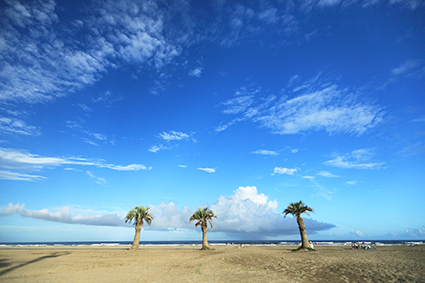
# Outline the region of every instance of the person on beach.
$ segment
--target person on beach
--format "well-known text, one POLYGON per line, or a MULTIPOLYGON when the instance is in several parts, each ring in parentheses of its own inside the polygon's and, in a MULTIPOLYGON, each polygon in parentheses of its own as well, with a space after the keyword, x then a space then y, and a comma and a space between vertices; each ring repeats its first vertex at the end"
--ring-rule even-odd
POLYGON ((314 246, 311 240, 310 242, 310 246, 313 250, 314 248, 314 246))

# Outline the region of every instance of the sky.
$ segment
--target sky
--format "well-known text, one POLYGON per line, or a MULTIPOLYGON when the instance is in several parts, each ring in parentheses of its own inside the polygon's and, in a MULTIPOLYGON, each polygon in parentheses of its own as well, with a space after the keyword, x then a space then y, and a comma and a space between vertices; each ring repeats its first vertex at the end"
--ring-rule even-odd
POLYGON ((425 33, 425 2, 420 0, 348 0, 226 1, 154 0, 38 1, 0 0, 0 242, 131 241, 134 235, 133 225, 124 222, 126 213, 137 205, 149 206, 154 219, 151 226, 143 227, 141 240, 201 240, 201 232, 188 219, 197 208, 207 206, 215 212, 214 230, 208 232, 209 240, 300 240, 295 218, 281 214, 289 204, 301 200, 315 211, 303 217, 310 240, 425 240, 425 33))

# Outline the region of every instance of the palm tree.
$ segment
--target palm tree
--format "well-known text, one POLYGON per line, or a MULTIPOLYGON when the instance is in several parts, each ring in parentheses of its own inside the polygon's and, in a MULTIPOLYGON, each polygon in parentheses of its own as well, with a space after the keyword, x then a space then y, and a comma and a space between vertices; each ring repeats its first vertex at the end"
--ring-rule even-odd
POLYGON ((285 218, 288 214, 292 214, 296 218, 298 225, 301 237, 302 243, 301 248, 303 249, 307 248, 311 248, 308 241, 307 235, 303 218, 301 216, 302 213, 306 213, 309 216, 308 211, 313 212, 313 209, 309 207, 300 201, 298 202, 289 204, 287 208, 283 211, 285 218))
POLYGON ((138 250, 139 249, 139 245, 140 237, 141 230, 145 222, 150 225, 151 225, 152 222, 154 218, 153 217, 149 212, 150 207, 147 207, 137 206, 135 207, 129 211, 126 217, 125 223, 130 222, 130 223, 134 220, 133 224, 135 227, 135 234, 133 243, 130 249, 134 249, 138 250))
POLYGON ((210 223, 211 229, 212 230, 213 230, 213 226, 212 222, 213 218, 217 218, 218 217, 214 215, 214 212, 207 207, 203 208, 198 208, 198 210, 190 217, 189 222, 193 222, 191 221, 198 220, 194 227, 201 226, 202 234, 202 250, 207 250, 210 248, 209 247, 207 239, 207 234, 208 222, 210 223))

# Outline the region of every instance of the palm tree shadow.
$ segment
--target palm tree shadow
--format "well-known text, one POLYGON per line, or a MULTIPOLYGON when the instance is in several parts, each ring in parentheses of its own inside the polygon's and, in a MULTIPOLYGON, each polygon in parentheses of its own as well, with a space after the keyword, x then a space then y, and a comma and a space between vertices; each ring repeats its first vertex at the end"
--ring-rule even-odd
MULTIPOLYGON (((61 256, 67 255, 71 253, 71 252, 56 252, 49 255, 43 256, 27 262, 25 263, 20 264, 4 270, 2 271, 0 271, 0 276, 1 276, 9 272, 14 270, 25 266, 42 260, 50 258, 55 258, 61 256)), ((1 263, 0 267, 4 267, 10 265, 12 264, 7 262, 6 261, 5 263, 6 259, 1 259, 2 263, 1 263)))

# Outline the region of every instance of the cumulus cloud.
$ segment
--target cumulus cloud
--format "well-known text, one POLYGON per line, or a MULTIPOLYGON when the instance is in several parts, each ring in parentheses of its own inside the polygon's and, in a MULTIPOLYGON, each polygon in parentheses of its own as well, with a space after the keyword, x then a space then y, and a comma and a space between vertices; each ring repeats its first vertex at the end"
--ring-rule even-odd
POLYGON ((247 121, 255 122, 277 134, 295 134, 314 130, 315 131, 324 130, 330 134, 339 133, 344 133, 360 135, 364 133, 369 129, 375 126, 382 121, 384 113, 380 107, 373 104, 360 101, 358 94, 350 93, 348 89, 343 89, 335 84, 321 82, 319 74, 318 76, 309 81, 305 82, 298 87, 293 88, 292 93, 287 91, 288 94, 283 93, 280 97, 272 96, 265 99, 264 96, 255 97, 260 90, 259 88, 255 93, 243 93, 243 95, 236 94, 234 98, 221 103, 226 107, 222 112, 226 114, 238 115, 239 117, 232 120, 232 121, 219 126, 216 131, 222 131, 228 128, 229 126, 241 121, 247 121))
POLYGON ((199 170, 204 171, 209 173, 213 173, 217 171, 216 170, 212 168, 196 168, 199 170))
POLYGON ((44 157, 19 150, 0 148, 0 169, 7 170, 0 174, 0 178, 4 177, 5 179, 14 180, 33 180, 42 179, 45 177, 34 175, 23 174, 20 172, 28 172, 39 171, 45 168, 52 168, 66 165, 87 166, 92 166, 100 168, 106 168, 119 171, 130 171, 147 170, 151 169, 141 164, 119 165, 109 164, 98 161, 82 158, 44 157))
POLYGON ((261 150, 252 151, 251 154, 257 154, 264 155, 268 156, 266 155, 275 156, 280 154, 278 153, 277 152, 268 150, 260 149, 261 150))
MULTIPOLYGON (((277 200, 269 200, 267 196, 262 193, 258 193, 256 186, 249 186, 245 187, 240 187, 231 195, 227 198, 222 196, 213 204, 210 207, 219 218, 215 221, 215 230, 235 235, 239 237, 258 238, 264 238, 270 236, 287 235, 298 234, 299 232, 295 219, 289 218, 284 218, 282 214, 275 211, 278 206, 277 200)), ((309 234, 313 234, 318 231, 331 229, 335 225, 318 222, 309 218, 305 219, 307 229, 309 234)))
POLYGON ((298 168, 293 168, 293 169, 281 167, 276 167, 275 166, 274 171, 272 175, 278 174, 282 174, 293 175, 298 171, 298 168))
POLYGON ((325 165, 335 167, 351 169, 377 169, 381 168, 384 162, 379 163, 373 162, 368 161, 373 157, 374 153, 372 149, 358 149, 360 150, 355 150, 350 153, 343 155, 336 153, 332 154, 332 159, 324 162, 325 165))
MULTIPOLYGON (((275 200, 269 200, 267 196, 259 192, 255 186, 248 186, 246 187, 239 187, 233 194, 228 197, 222 196, 213 204, 210 207, 218 217, 214 222, 214 232, 223 232, 229 235, 236 236, 240 238, 261 239, 274 236, 299 234, 299 232, 296 220, 290 217, 284 218, 282 214, 275 211, 279 203, 275 200)), ((0 214, 2 216, 17 214, 25 217, 63 223, 104 226, 117 226, 132 227, 126 223, 124 217, 117 214, 100 214, 92 216, 88 216, 78 215, 74 217, 70 214, 71 206, 62 207, 58 212, 52 212, 47 209, 37 210, 27 210, 24 205, 10 203, 0 214)), ((162 230, 189 229, 194 229, 193 223, 189 223, 189 218, 196 209, 185 206, 178 208, 175 203, 171 202, 167 203, 162 202, 159 205, 151 206, 150 212, 154 216, 154 220, 151 226, 145 229, 162 230)), ((308 218, 304 218, 308 234, 314 234, 319 231, 327 230, 335 227, 335 225, 319 222, 308 218)))

